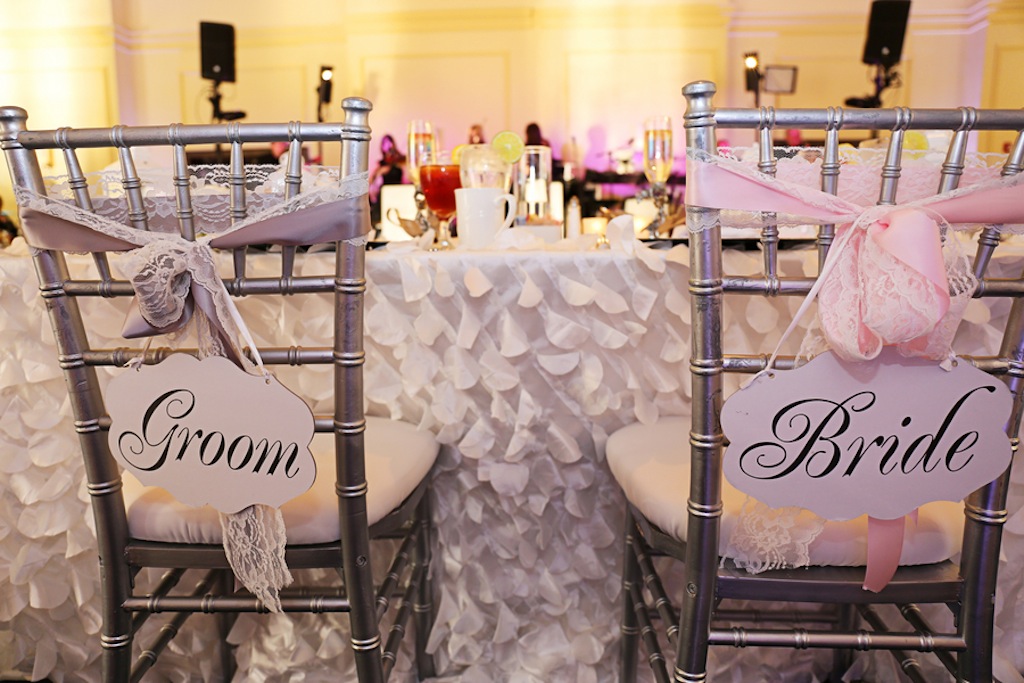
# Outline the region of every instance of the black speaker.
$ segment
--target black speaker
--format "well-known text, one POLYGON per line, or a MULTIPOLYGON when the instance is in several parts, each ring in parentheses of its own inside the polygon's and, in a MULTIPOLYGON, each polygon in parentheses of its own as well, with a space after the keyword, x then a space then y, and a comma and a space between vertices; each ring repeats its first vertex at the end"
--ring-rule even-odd
POLYGON ((910 7, 910 0, 874 0, 872 4, 863 58, 865 64, 892 67, 900 61, 910 7))
POLYGON ((223 82, 235 82, 235 34, 233 25, 208 22, 200 22, 201 61, 202 78, 223 82))

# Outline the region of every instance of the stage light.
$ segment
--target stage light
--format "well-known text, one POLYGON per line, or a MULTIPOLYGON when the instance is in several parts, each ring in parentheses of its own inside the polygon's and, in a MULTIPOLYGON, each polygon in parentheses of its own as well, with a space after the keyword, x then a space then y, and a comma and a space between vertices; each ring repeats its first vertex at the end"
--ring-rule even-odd
POLYGON ((319 103, 322 105, 330 103, 332 92, 333 66, 321 66, 320 73, 320 82, 318 89, 319 103))
POLYGON ((744 54, 745 80, 746 91, 755 93, 755 106, 760 106, 761 77, 759 54, 756 52, 749 52, 744 54))
POLYGON ((759 56, 757 52, 750 52, 745 54, 744 59, 746 91, 751 92, 758 93, 760 89, 761 74, 759 56))

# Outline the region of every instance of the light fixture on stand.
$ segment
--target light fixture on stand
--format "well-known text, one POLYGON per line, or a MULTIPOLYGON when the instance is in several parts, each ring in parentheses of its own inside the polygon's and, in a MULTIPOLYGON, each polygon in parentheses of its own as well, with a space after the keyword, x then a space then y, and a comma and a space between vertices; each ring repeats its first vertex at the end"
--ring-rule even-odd
POLYGON ((760 108, 760 92, 779 94, 794 94, 796 85, 797 71, 797 66, 771 65, 762 66, 758 52, 749 52, 744 54, 745 86, 746 91, 755 93, 755 106, 760 108))
POLYGON ((325 105, 329 105, 331 100, 332 94, 333 66, 321 66, 320 71, 320 81, 317 89, 318 97, 318 110, 317 114, 318 122, 324 122, 323 110, 325 105))
MULTIPOLYGON (((324 120, 324 110, 325 106, 329 107, 332 95, 333 67, 324 65, 320 69, 320 79, 317 91, 318 96, 317 115, 317 120, 322 123, 324 120)), ((318 153, 319 163, 323 163, 323 142, 318 142, 318 153)))
POLYGON ((760 66, 759 54, 756 52, 749 52, 744 55, 745 81, 746 91, 755 93, 755 106, 760 108, 760 102, 761 80, 762 76, 760 66))

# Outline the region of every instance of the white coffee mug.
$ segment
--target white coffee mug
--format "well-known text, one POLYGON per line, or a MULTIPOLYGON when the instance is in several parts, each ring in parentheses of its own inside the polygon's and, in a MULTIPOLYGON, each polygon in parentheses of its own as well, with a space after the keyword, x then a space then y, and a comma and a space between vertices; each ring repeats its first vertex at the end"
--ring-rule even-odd
POLYGON ((497 188, 460 188, 455 191, 456 201, 457 228, 459 245, 469 249, 483 249, 491 246, 498 232, 511 226, 515 218, 515 197, 497 188))

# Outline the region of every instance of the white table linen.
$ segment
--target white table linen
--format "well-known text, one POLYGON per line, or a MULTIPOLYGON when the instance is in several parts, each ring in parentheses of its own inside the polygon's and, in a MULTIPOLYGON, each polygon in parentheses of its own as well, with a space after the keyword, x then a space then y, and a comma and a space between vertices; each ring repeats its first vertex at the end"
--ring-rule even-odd
MULTIPOLYGON (((384 250, 368 254, 366 398, 369 412, 409 420, 435 433, 444 446, 433 476, 438 543, 433 567, 439 620, 431 637, 442 681, 613 681, 617 670, 623 500, 603 461, 607 434, 633 421, 688 414, 690 322, 686 247, 655 252, 630 241, 608 250, 447 252, 384 250)), ((0 670, 59 680, 98 680, 100 609, 95 545, 81 460, 48 322, 23 243, 0 253, 0 408, 0 670)), ((239 646, 240 680, 334 681, 348 667, 347 638, 336 625, 347 617, 241 617, 231 637, 239 646)), ((1015 607, 1021 591, 1024 550, 1024 471, 1014 477, 997 600, 997 647, 1012 667, 1024 667, 1024 616, 1015 607)), ((724 339, 726 351, 771 350, 799 300, 730 297, 724 339)), ((764 680, 792 671, 822 674, 829 653, 742 652, 716 651, 717 681, 764 680)), ((259 345, 268 329, 282 325, 295 331, 298 344, 323 343, 330 331, 329 320, 308 317, 293 299, 277 305, 245 300, 239 305, 259 345)), ((169 680, 210 679, 218 669, 209 653, 209 620, 200 616, 177 639, 158 669, 169 680)), ((1009 303, 972 300, 955 348, 962 353, 993 353, 1009 303)), ((103 301, 83 302, 97 328, 94 346, 135 346, 118 337, 122 318, 103 301)), ((799 276, 812 272, 812 251, 787 251, 781 256, 782 275, 799 276)), ((758 273, 761 252, 728 251, 726 268, 733 273, 758 273)), ((992 275, 1017 275, 1024 259, 1004 258, 994 262, 992 275)), ((327 401, 330 367, 323 367, 323 384, 311 388, 327 401)), ((892 668, 887 659, 878 656, 858 666, 892 668)), ((263 274, 259 255, 251 257, 252 274, 263 274)), ((290 382, 289 368, 278 369, 282 382, 290 382)))

